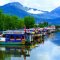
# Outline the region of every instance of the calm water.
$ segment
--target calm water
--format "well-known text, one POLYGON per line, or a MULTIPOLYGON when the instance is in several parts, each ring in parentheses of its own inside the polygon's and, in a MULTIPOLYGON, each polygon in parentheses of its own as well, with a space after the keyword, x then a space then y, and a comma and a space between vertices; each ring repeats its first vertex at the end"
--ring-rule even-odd
POLYGON ((33 45, 29 46, 14 46, 16 47, 12 46, 13 47, 9 46, 10 47, 7 46, 3 47, 5 46, 0 46, 0 60, 60 60, 60 32, 52 34, 51 34, 44 37, 44 41, 41 42, 43 43, 37 43, 33 45))

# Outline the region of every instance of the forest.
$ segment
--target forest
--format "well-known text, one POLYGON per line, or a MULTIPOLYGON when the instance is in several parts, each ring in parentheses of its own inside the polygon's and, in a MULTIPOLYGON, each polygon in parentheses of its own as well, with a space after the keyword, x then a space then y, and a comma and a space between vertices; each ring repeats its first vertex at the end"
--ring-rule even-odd
POLYGON ((4 14, 2 10, 0 10, 0 31, 9 30, 15 30, 22 29, 26 27, 27 28, 31 28, 35 27, 33 28, 40 27, 44 27, 48 26, 48 23, 47 22, 39 23, 38 26, 35 22, 35 20, 33 16, 25 16, 24 18, 20 18, 16 16, 12 16, 7 14, 4 14))

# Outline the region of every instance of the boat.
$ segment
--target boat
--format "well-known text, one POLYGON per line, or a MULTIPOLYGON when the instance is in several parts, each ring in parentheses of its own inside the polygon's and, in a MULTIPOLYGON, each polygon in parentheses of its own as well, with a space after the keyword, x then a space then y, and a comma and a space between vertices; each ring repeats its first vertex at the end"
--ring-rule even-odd
MULTIPOLYGON (((45 29, 42 28, 36 29, 32 28, 34 29, 30 29, 20 30, 11 30, 3 31, 2 35, 0 37, 0 45, 17 45, 21 44, 19 45, 26 44, 28 42, 29 45, 30 43, 30 42, 34 40, 36 38, 39 38, 47 34, 47 32, 48 28, 43 28, 45 29)), ((51 27, 49 30, 52 29, 51 27)), ((38 39, 36 39, 36 40, 37 40, 38 39)))
POLYGON ((0 37, 0 45, 20 45, 18 44, 22 45, 20 44, 25 44, 25 38, 24 34, 19 34, 15 33, 15 34, 10 33, 8 34, 7 32, 5 35, 4 33, 2 37, 0 37))

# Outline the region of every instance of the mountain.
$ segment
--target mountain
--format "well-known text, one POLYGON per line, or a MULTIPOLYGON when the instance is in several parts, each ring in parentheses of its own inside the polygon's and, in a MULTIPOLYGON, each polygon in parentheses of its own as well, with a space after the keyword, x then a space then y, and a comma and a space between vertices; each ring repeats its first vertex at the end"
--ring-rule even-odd
POLYGON ((17 2, 11 2, 13 3, 9 3, 3 6, 0 6, 0 10, 1 9, 4 11, 2 12, 10 15, 15 15, 22 18, 29 15, 34 17, 37 24, 38 23, 46 21, 51 24, 53 24, 58 25, 56 24, 60 25, 60 7, 58 7, 50 12, 41 10, 34 8, 26 7, 21 4, 17 2))
POLYGON ((45 18, 43 19, 47 18, 45 19, 51 19, 60 18, 60 7, 58 7, 56 8, 50 12, 47 12, 42 14, 38 14, 36 15, 41 17, 39 18, 45 18))
POLYGON ((54 13, 58 15, 60 15, 60 7, 58 7, 51 11, 51 13, 55 14, 54 13))
MULTIPOLYGON (((22 10, 29 14, 31 13, 32 14, 40 14, 48 12, 49 11, 44 11, 33 8, 25 7, 21 4, 18 2, 11 2, 13 3, 9 3, 3 6, 0 6, 0 8, 5 12, 3 13, 7 13, 11 14, 10 10, 11 11, 14 10, 12 11, 16 10, 22 10)), ((14 13, 16 13, 15 11, 14 13)), ((21 11, 21 12, 22 12, 23 11, 21 11)))
POLYGON ((9 3, 3 6, 0 6, 0 10, 1 9, 4 11, 2 12, 10 15, 15 15, 19 17, 20 17, 28 16, 30 14, 28 13, 24 10, 22 5, 21 4, 17 2, 12 2, 14 3, 9 3))
POLYGON ((47 13, 49 11, 45 11, 34 8, 24 7, 27 12, 33 14, 40 14, 47 13))
POLYGON ((40 20, 37 21, 40 22, 46 21, 51 24, 58 25, 60 25, 60 7, 58 7, 56 8, 50 12, 44 13, 42 14, 38 14, 36 15, 38 19, 40 16, 40 20))

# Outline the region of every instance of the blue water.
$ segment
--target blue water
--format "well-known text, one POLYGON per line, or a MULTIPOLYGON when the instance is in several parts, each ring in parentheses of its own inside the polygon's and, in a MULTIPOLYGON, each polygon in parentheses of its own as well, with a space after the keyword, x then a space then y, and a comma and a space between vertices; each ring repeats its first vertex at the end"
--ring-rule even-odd
POLYGON ((43 43, 33 45, 29 46, 22 46, 10 47, 12 46, 8 47, 0 46, 0 60, 60 60, 60 32, 55 33, 53 35, 53 33, 47 36, 45 36, 44 41, 43 43))
POLYGON ((36 48, 31 51, 31 58, 30 56, 31 60, 60 60, 60 33, 56 33, 52 36, 51 36, 45 40, 47 41, 44 42, 44 44, 41 44, 36 48), (34 54, 34 55, 33 56, 33 54, 34 54))

